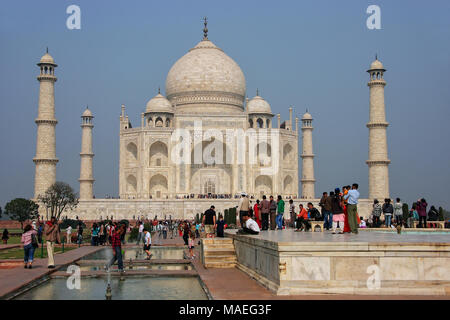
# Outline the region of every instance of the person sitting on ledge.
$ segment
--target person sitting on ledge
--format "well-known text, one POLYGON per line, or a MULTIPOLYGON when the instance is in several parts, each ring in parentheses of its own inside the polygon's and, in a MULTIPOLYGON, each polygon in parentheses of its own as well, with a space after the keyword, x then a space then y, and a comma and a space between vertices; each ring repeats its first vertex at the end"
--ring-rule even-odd
POLYGON ((303 206, 303 204, 300 204, 299 207, 299 212, 297 216, 296 223, 296 232, 306 230, 304 231, 308 231, 311 227, 311 225, 308 220, 308 214, 306 210, 303 206))
POLYGON ((243 221, 242 227, 243 228, 238 230, 237 234, 250 234, 255 235, 259 234, 260 230, 260 229, 257 223, 249 216, 248 211, 247 213, 243 213, 242 217, 243 221))

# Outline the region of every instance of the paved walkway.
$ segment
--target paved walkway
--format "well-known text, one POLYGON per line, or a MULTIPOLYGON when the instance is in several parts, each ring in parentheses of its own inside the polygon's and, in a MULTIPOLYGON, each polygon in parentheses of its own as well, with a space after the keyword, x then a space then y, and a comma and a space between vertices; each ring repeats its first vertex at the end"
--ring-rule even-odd
MULTIPOLYGON (((5 295, 16 290, 29 283, 38 279, 55 271, 55 269, 47 269, 47 259, 34 259, 33 265, 33 269, 25 269, 22 267, 0 270, 0 299, 5 295)), ((58 267, 69 263, 80 258, 85 255, 99 250, 101 247, 82 246, 83 247, 69 251, 63 254, 55 254, 55 266, 58 267)))
POLYGON ((0 244, 0 250, 4 250, 16 248, 21 247, 21 244, 10 244, 4 245, 6 244, 0 244))

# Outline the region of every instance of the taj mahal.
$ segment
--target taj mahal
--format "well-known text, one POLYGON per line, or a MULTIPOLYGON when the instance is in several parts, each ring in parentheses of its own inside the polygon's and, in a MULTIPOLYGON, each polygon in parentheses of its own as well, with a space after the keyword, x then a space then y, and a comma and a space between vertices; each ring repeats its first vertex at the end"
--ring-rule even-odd
MULTIPOLYGON (((147 102, 139 125, 133 125, 128 118, 126 106, 122 105, 120 111, 119 197, 112 199, 94 198, 94 149, 92 143, 94 120, 92 110, 86 108, 81 117, 81 159, 79 185, 79 205, 71 212, 67 212, 66 216, 89 220, 109 218, 165 217, 190 219, 214 204, 218 212, 237 205, 239 195, 244 191, 255 201, 265 195, 281 196, 286 199, 293 199, 295 203, 318 202, 315 186, 313 140, 313 116, 307 111, 299 118, 293 116, 293 107, 289 105, 289 119, 282 120, 280 114, 273 114, 270 104, 258 92, 252 99, 247 98, 245 77, 239 65, 209 39, 206 20, 202 40, 171 66, 166 78, 164 94, 160 90, 147 102), (298 151, 299 137, 302 141, 302 151, 298 151), (299 159, 303 165, 299 171, 299 159)), ((369 198, 360 200, 359 215, 367 216, 374 198, 382 199, 389 197, 388 158, 384 99, 385 69, 377 58, 367 71, 369 75, 370 98, 368 127, 369 131, 369 198)), ((54 91, 56 79, 55 71, 57 64, 48 51, 38 63, 40 73, 37 79, 40 83, 37 129, 34 199, 56 181, 56 167, 58 160, 56 156, 55 131, 56 124, 54 91)))

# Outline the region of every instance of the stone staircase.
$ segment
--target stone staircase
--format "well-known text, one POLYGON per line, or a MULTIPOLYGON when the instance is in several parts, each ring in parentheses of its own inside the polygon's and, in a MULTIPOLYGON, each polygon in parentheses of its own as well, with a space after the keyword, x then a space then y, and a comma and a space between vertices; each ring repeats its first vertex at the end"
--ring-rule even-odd
POLYGON ((234 268, 237 262, 233 240, 232 238, 216 238, 212 239, 201 239, 201 261, 205 268, 234 268))

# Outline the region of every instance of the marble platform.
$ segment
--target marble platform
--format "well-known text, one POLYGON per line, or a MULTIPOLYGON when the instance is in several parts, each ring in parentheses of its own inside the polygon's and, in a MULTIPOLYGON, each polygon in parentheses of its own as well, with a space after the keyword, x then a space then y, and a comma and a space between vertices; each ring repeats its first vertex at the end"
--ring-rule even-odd
POLYGON ((430 233, 426 234, 371 232, 361 230, 358 235, 345 234, 341 235, 328 232, 295 232, 290 229, 281 231, 264 231, 257 235, 236 235, 234 231, 226 231, 227 237, 233 238, 237 259, 237 267, 278 295, 321 294, 387 294, 398 295, 450 295, 450 234, 430 233))

